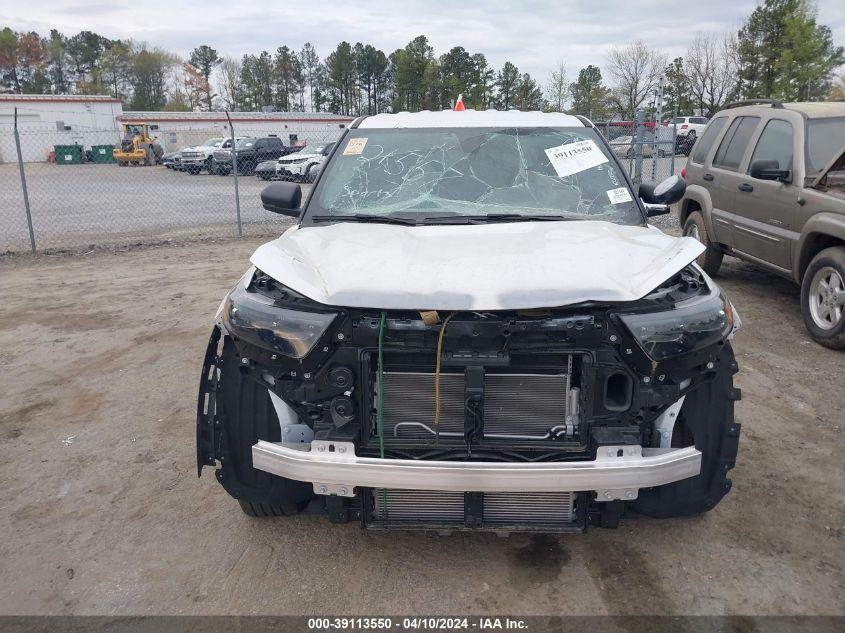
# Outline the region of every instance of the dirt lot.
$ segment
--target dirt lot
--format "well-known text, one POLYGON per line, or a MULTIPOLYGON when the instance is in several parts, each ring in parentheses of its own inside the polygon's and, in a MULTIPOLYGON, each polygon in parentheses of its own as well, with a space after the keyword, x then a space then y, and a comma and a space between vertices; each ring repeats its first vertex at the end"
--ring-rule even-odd
POLYGON ((0 613, 145 614, 421 613, 602 614, 845 614, 845 470, 843 428, 845 356, 809 342, 799 316, 797 287, 750 266, 728 258, 722 279, 746 325, 735 340, 743 396, 736 415, 744 427, 732 493, 708 516, 671 522, 629 517, 617 531, 592 530, 584 535, 498 538, 489 534, 364 533, 357 525, 335 526, 318 517, 265 521, 246 518, 208 472, 197 481, 194 452, 194 411, 199 368, 213 313, 226 290, 240 276, 257 241, 222 241, 70 258, 49 257, 0 259, 0 376, 0 447, 0 507, 0 613))

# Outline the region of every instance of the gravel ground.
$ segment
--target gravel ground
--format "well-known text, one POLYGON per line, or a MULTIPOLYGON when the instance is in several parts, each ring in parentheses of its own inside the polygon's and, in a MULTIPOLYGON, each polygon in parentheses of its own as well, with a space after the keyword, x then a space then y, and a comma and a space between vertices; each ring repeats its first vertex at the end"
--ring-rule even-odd
POLYGON ((843 430, 845 355, 819 347, 808 339, 800 319, 797 286, 728 257, 721 279, 745 322, 734 343, 741 368, 736 380, 744 392, 736 414, 743 426, 733 490, 713 512, 696 518, 663 521, 629 517, 618 530, 594 529, 583 535, 497 537, 491 534, 364 533, 357 525, 333 526, 319 516, 267 521, 246 518, 210 475, 195 478, 194 411, 199 369, 213 314, 223 294, 242 273, 258 240, 208 242, 72 257, 0 258, 4 302, 0 303, 0 446, 0 507, 0 614, 372 614, 376 613, 645 614, 845 614, 845 470, 843 430))

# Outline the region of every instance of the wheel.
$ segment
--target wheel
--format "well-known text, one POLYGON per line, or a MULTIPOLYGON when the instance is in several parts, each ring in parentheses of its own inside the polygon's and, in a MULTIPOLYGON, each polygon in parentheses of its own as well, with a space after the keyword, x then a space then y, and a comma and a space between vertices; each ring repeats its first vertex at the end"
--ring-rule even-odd
POLYGON ((733 376, 738 369, 730 343, 725 343, 717 357, 714 373, 687 393, 673 431, 671 446, 677 448, 694 445, 702 454, 700 475, 655 488, 641 489, 638 498, 632 504, 633 510, 648 516, 661 518, 698 515, 713 509, 731 489, 732 483, 727 476, 729 470, 734 466, 738 448, 740 429, 734 418, 734 403, 741 398, 741 392, 733 387, 733 376))
POLYGON ((193 175, 197 175, 201 172, 201 168, 197 167, 192 167, 187 170, 189 174, 193 175))
POLYGON ((840 246, 824 249, 812 259, 804 274, 801 289, 801 304, 804 323, 812 338, 820 344, 833 349, 845 349, 845 247, 840 246))
POLYGON ((208 174, 213 174, 215 169, 213 164, 213 160, 212 158, 208 158, 205 162, 205 168, 208 174))
POLYGON ((683 235, 687 237, 691 237, 699 241, 705 246, 705 250, 698 257, 696 261, 704 270, 708 275, 715 276, 718 272, 723 259, 723 253, 715 247, 709 238, 702 214, 698 210, 690 213, 683 227, 683 235))
POLYGON ((666 156, 666 151, 661 148, 658 148, 657 152, 657 156, 660 158, 662 158, 666 156))
POLYGON ((301 505, 294 504, 286 505, 280 505, 239 500, 239 505, 243 513, 251 517, 260 518, 291 516, 298 514, 302 509, 301 505))

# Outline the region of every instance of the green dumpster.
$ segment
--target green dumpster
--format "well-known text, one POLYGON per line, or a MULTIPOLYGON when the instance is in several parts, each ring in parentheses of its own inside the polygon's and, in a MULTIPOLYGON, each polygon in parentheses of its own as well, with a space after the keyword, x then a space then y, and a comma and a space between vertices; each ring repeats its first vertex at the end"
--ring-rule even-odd
POLYGON ((81 145, 75 144, 73 145, 58 145, 54 146, 56 164, 81 164, 83 156, 83 149, 81 145))
POLYGON ((94 163, 115 163, 113 156, 114 145, 107 144, 105 145, 92 145, 91 152, 92 150, 92 158, 94 163))

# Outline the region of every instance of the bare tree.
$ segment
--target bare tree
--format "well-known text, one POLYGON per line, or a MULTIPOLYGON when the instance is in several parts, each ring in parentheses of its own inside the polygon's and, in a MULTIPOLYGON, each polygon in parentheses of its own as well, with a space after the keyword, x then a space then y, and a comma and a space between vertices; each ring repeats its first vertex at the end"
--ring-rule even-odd
POLYGON ((232 110, 239 110, 243 105, 243 88, 241 78, 242 63, 237 59, 232 57, 224 57, 217 68, 219 90, 225 109, 232 110))
POLYGON ((732 35, 726 34, 721 36, 714 33, 702 33, 698 32, 689 45, 684 62, 693 102, 697 105, 702 114, 711 114, 718 110, 730 96, 736 87, 738 74, 735 42, 732 35))
POLYGON ((615 83, 611 97, 612 102, 624 118, 633 119, 636 111, 655 89, 668 61, 664 54, 650 48, 643 42, 639 40, 624 48, 611 50, 608 60, 608 70, 615 83))
POLYGON ((845 73, 841 73, 834 77, 827 99, 832 101, 836 100, 840 101, 845 100, 845 73))
POLYGON ((555 69, 549 74, 549 82, 546 90, 547 100, 551 109, 558 112, 563 112, 570 95, 569 83, 567 76, 566 65, 564 61, 560 61, 555 69))

